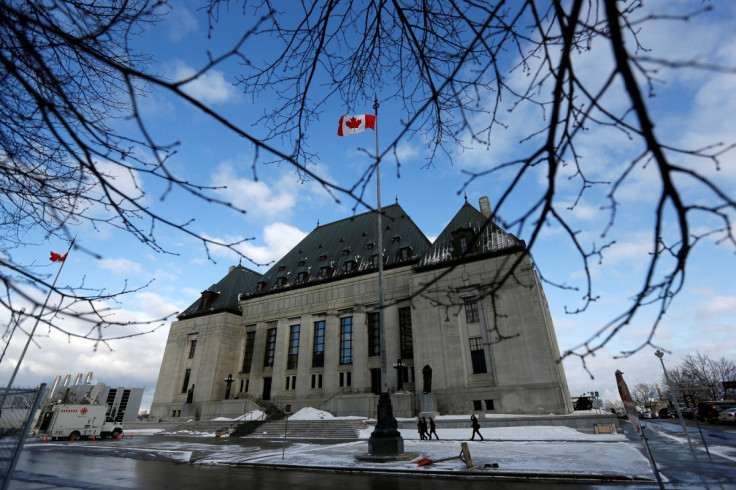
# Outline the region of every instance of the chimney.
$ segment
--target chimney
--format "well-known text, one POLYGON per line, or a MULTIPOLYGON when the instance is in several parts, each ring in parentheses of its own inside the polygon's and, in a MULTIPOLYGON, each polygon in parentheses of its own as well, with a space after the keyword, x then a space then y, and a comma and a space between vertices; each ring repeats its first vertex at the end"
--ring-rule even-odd
POLYGON ((228 272, 229 273, 233 271, 236 267, 237 266, 230 266, 228 272))
POLYGON ((90 384, 93 374, 93 372, 89 372, 85 380, 85 383, 83 383, 87 385, 90 384))
POLYGON ((484 196, 479 199, 480 210, 483 215, 487 218, 491 218, 492 212, 489 199, 487 196, 484 196))
POLYGON ((75 380, 74 385, 79 385, 80 382, 83 375, 81 374, 83 373, 79 373, 75 380))
POLYGON ((67 387, 69 384, 71 375, 69 374, 67 374, 64 380, 62 387, 63 388, 67 387))

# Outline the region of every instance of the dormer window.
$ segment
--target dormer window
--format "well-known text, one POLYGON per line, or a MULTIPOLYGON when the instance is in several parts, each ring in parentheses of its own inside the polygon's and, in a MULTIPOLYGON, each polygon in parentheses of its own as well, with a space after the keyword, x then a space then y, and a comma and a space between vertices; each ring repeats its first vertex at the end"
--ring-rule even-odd
POLYGON ((305 260, 301 260, 298 262, 298 266, 301 267, 305 266, 306 265, 306 261, 305 260))
POLYGON ((349 260, 351 261, 347 261, 343 264, 343 268, 344 272, 348 273, 353 272, 356 268, 356 262, 353 260, 349 260))
POLYGON ((371 242, 367 244, 366 247, 367 250, 373 250, 375 247, 375 243, 373 242, 371 242))
POLYGON ((461 228, 452 233, 453 237, 453 246, 454 250, 453 253, 456 257, 473 252, 473 250, 475 239, 475 235, 471 226, 466 228, 461 228))
POLYGON ((392 243, 396 243, 400 242, 401 238, 399 235, 394 235, 392 238, 392 243))
POLYGON ((306 282, 308 278, 308 273, 304 271, 300 272, 299 272, 297 276, 297 283, 301 284, 302 283, 306 282))
POLYGON ((263 281, 259 281, 257 284, 256 289, 257 292, 261 292, 265 290, 266 284, 267 283, 263 281))
POLYGON ((328 278, 331 273, 331 268, 328 266, 324 266, 320 268, 319 275, 320 278, 328 278))
POLYGON ((285 270, 286 267, 284 265, 280 265, 282 266, 279 266, 278 271, 280 271, 280 272, 285 270))
POLYGON ((286 284, 286 277, 281 276, 277 278, 276 282, 276 286, 279 287, 284 287, 286 284))
POLYGON ((400 260, 406 260, 412 257, 412 251, 410 247, 404 247, 400 249, 400 260))
POLYGON ((320 261, 324 261, 327 260, 327 255, 322 254, 319 258, 320 261))
POLYGON ((201 311, 210 310, 212 307, 212 305, 219 295, 219 293, 208 290, 202 292, 202 294, 199 306, 196 310, 201 311))
POLYGON ((345 256, 349 255, 350 251, 350 249, 351 248, 347 247, 346 248, 342 250, 342 256, 345 256))
POLYGON ((369 261, 369 266, 372 267, 376 267, 378 264, 378 258, 377 260, 378 255, 376 254, 374 254, 370 256, 369 261))

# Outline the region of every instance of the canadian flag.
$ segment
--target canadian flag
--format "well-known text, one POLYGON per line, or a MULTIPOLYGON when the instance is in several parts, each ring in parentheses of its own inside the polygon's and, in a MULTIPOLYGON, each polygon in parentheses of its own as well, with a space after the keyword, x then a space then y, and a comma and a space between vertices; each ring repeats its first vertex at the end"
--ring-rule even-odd
POLYGON ((53 262, 64 262, 68 254, 68 251, 67 253, 62 255, 54 252, 50 252, 50 260, 53 262))
POLYGON ((359 133, 369 128, 375 130, 375 115, 343 115, 340 119, 338 131, 338 136, 344 136, 359 133))

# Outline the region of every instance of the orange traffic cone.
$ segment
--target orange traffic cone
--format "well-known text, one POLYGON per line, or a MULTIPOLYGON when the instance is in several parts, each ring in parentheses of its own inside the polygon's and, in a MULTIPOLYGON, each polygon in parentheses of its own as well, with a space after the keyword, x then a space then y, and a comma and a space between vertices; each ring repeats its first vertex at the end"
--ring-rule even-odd
POLYGON ((48 437, 45 437, 43 442, 47 442, 48 441, 48 437))
POLYGON ((118 432, 116 439, 119 440, 120 439, 120 435, 118 432))
POLYGON ((93 437, 92 441, 95 441, 96 440, 96 436, 94 434, 93 437))
POLYGON ((130 438, 134 437, 133 436, 132 432, 130 435, 130 438))
POLYGON ((74 440, 74 436, 71 436, 70 438, 70 442, 74 442, 75 438, 74 440))

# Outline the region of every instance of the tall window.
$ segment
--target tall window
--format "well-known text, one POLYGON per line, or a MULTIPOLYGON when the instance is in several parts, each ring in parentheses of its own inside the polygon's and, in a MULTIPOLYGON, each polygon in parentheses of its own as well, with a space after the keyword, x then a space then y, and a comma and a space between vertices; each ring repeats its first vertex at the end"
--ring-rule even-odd
POLYGON ((265 348, 264 361, 264 367, 273 366, 274 362, 276 342, 276 335, 277 331, 276 328, 270 328, 267 332, 266 344, 265 348))
POLYGON ((244 355, 242 368, 242 372, 247 373, 251 372, 251 367, 253 356, 254 351, 255 331, 251 331, 246 333, 246 342, 244 355))
POLYGON ((196 338, 190 341, 190 348, 189 355, 189 359, 192 359, 194 356, 196 348, 197 340, 196 338))
POLYGON ((380 356, 380 336, 379 313, 377 312, 367 314, 368 338, 368 356, 380 356))
POLYGON ((187 393, 191 373, 191 369, 187 368, 185 371, 184 379, 181 392, 183 393, 187 393))
POLYGON ((313 350, 312 367, 323 367, 324 365, 325 332, 325 321, 318 321, 314 323, 314 339, 313 350))
POLYGON ((463 298, 465 304, 465 308, 466 318, 467 323, 475 323, 480 321, 480 319, 477 301, 472 297, 463 298))
POLYGON ((340 365, 352 364, 353 352, 353 326, 352 317, 345 317, 340 319, 340 365))
POLYGON ((411 307, 405 307, 403 308, 399 308, 399 318, 400 342, 401 358, 413 358, 413 343, 412 332, 411 311, 411 307))
POLYGON ((287 362, 287 370, 292 370, 297 368, 298 353, 299 341, 300 329, 300 325, 293 325, 290 327, 289 346, 287 362))
POLYGON ((475 374, 487 373, 485 354, 481 337, 473 337, 469 339, 473 372, 475 374))

